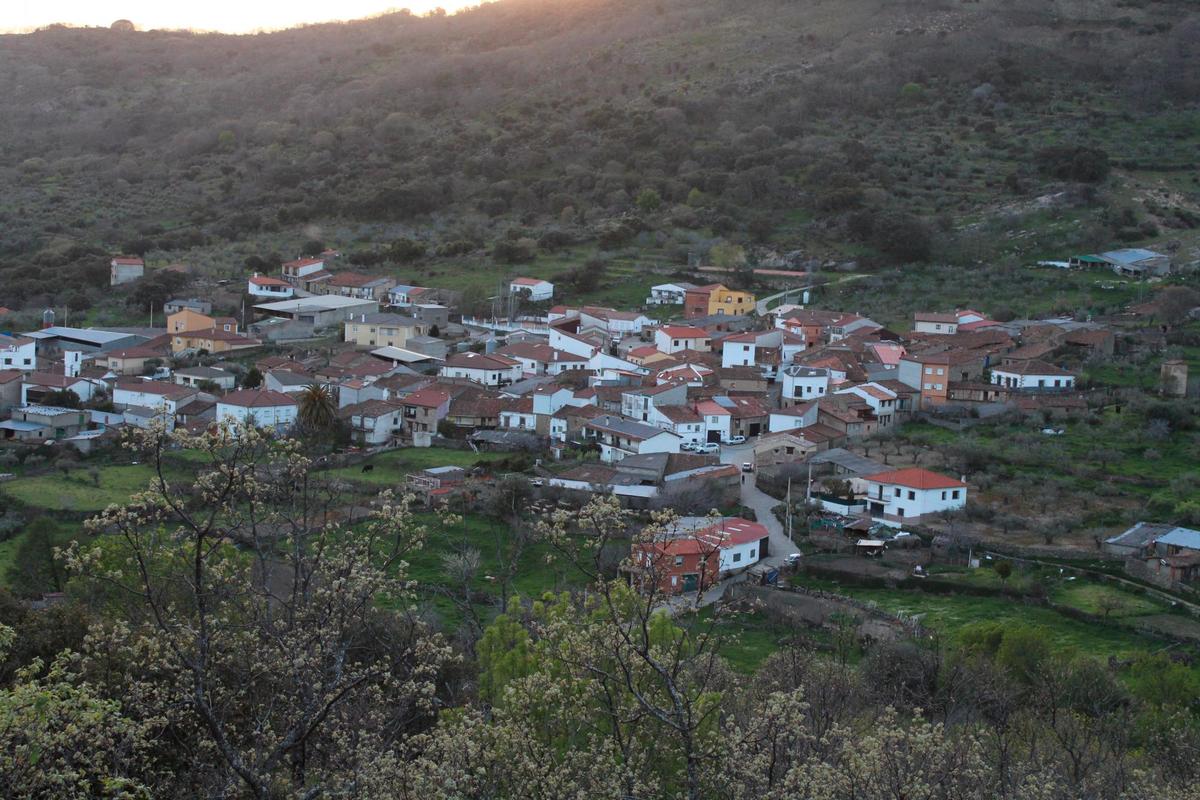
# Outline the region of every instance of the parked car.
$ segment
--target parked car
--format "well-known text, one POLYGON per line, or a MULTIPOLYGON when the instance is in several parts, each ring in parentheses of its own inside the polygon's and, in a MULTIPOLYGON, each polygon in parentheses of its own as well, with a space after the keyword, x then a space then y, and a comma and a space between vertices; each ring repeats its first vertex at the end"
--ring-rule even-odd
POLYGON ((1059 428, 1048 427, 1042 429, 1041 433, 1045 435, 1049 435, 1060 436, 1065 434, 1065 429, 1059 428))
POLYGON ((703 454, 715 454, 720 452, 720 446, 718 443, 710 442, 706 442, 697 445, 695 452, 703 454))
POLYGON ((785 563, 790 566, 794 566, 801 562, 802 554, 798 552, 788 554, 785 558, 785 563))
POLYGON ((693 452, 697 450, 699 446, 699 443, 689 440, 687 440, 681 443, 680 448, 682 451, 693 452))
POLYGON ((746 473, 750 473, 754 471, 754 464, 751 462, 743 462, 741 468, 742 472, 746 473))
POLYGON ((728 445, 740 445, 746 443, 746 437, 742 435, 736 435, 727 439, 723 442, 728 445))

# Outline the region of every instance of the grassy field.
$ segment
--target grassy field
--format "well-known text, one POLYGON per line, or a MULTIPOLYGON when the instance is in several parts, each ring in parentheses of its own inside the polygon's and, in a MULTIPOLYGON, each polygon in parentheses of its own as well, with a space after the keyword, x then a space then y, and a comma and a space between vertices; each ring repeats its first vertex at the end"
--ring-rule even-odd
MULTIPOLYGON (((471 586, 473 591, 500 599, 502 588, 501 583, 488 577, 498 575, 502 569, 504 553, 509 542, 509 531, 504 523, 475 515, 464 515, 460 523, 444 527, 436 514, 421 515, 421 521, 428 526, 429 535, 424 547, 409 557, 408 577, 417 582, 419 590, 431 603, 449 627, 453 628, 462 622, 464 611, 446 595, 447 591, 461 592, 461 588, 452 590, 444 558, 471 550, 479 552, 479 568, 471 586)), ((549 545, 538 543, 527 547, 518 560, 516 573, 510 592, 527 598, 539 597, 546 592, 582 585, 586 578, 568 563, 551 557, 554 553, 549 545)), ((485 621, 499 612, 494 604, 475 602, 476 611, 485 621)))
POLYGON ((110 504, 126 502, 131 494, 145 489, 154 474, 151 465, 95 466, 99 479, 97 484, 89 475, 90 468, 75 469, 68 475, 57 472, 31 477, 22 477, 5 483, 0 490, 10 497, 29 506, 51 510, 78 511, 100 511, 110 504))
MULTIPOLYGON (((1057 647, 1103 656, 1113 655, 1126 657, 1162 648, 1163 642, 1115 625, 1094 624, 1069 617, 1052 609, 1025 604, 1019 600, 1003 596, 977 596, 928 593, 916 590, 856 587, 826 580, 801 576, 798 580, 803 584, 831 590, 863 600, 873 601, 886 611, 917 617, 927 627, 951 638, 956 637, 966 626, 983 621, 1036 626, 1044 629, 1057 647)), ((1052 596, 1056 601, 1098 614, 1100 598, 1109 592, 1119 595, 1125 610, 1123 621, 1145 614, 1161 613, 1164 607, 1129 592, 1081 581, 1063 583, 1052 590, 1052 596)))
POLYGON ((11 567, 17 551, 24 536, 22 532, 0 543, 0 587, 6 587, 8 584, 8 574, 11 567))
POLYGON ((709 630, 710 623, 713 634, 720 637, 719 653, 735 671, 745 674, 752 674, 787 640, 794 638, 796 632, 788 627, 771 622, 761 611, 757 611, 721 617, 713 624, 712 607, 707 607, 689 618, 683 618, 680 622, 693 625, 698 631, 709 630))
POLYGON ((405 475, 436 467, 451 466, 470 468, 480 464, 492 463, 503 460, 511 454, 491 452, 478 453, 468 450, 454 450, 439 448, 403 448, 372 456, 360 464, 328 470, 322 474, 348 481, 384 486, 395 484, 402 481, 405 475), (375 467, 371 472, 363 472, 363 467, 369 464, 375 467))

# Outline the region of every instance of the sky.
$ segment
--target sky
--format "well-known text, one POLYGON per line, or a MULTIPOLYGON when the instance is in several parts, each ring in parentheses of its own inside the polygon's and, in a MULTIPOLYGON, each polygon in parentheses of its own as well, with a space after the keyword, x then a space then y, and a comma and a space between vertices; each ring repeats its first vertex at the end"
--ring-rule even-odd
POLYGON ((448 11, 479 4, 480 0, 296 0, 202 0, 198 3, 179 0, 0 0, 0 32, 26 31, 53 23, 65 23, 77 26, 107 26, 117 19, 130 19, 140 29, 163 28, 186 28, 241 33, 264 29, 279 29, 307 23, 361 18, 405 7, 416 13, 423 13, 439 6, 448 11))

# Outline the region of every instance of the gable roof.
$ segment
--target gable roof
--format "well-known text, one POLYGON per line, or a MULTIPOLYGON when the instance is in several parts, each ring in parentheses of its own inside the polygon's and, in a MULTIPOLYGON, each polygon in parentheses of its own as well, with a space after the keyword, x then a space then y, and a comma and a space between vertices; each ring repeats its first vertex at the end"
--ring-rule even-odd
POLYGON ((1033 359, 1002 366, 997 366, 992 368, 994 372, 998 372, 1016 375, 1042 375, 1060 377, 1072 377, 1073 373, 1038 359, 1033 359))
POLYGON ((244 389, 224 396, 219 400, 219 404, 248 408, 264 407, 293 406, 298 405, 296 399, 290 394, 267 389, 244 389))
POLYGON ((918 467, 904 468, 865 476, 866 480, 883 484, 903 486, 909 488, 925 490, 936 489, 963 488, 967 485, 961 481, 918 467))

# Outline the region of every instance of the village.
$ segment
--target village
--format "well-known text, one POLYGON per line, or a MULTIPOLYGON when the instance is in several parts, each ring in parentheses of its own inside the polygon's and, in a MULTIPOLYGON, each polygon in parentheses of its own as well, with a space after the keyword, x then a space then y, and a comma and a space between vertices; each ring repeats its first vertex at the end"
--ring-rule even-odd
MULTIPOLYGON (((1084 378, 1136 341, 1130 331, 1157 331, 1132 309, 1123 319, 992 319, 985 310, 933 308, 913 314, 908 330, 895 331, 859 313, 815 307, 803 273, 780 272, 789 287, 763 298, 724 282, 655 284, 637 310, 563 304, 550 280, 517 276, 500 285, 489 316, 461 314, 459 293, 342 268, 335 250, 247 276, 241 308, 217 308, 204 296, 171 299, 158 311, 165 328, 77 328, 58 324, 48 310, 41 329, 0 334, 0 426, 6 491, 67 465, 104 463, 124 429, 154 426, 198 432, 226 423, 292 431, 314 393, 335 412, 338 440, 333 458, 343 472, 412 493, 423 508, 444 507, 482 481, 519 479, 531 496, 577 505, 607 495, 640 514, 668 508, 680 517, 670 528, 628 544, 620 570, 632 584, 653 587, 682 609, 714 604, 730 585, 786 586, 796 572, 845 578, 922 579, 939 563, 977 568, 994 558, 1103 558, 1141 584, 1191 597, 1200 581, 1200 532, 1151 518, 1039 552, 977 498, 998 493, 994 478, 946 454, 955 449, 910 432, 927 429, 948 435, 1001 419, 1051 443, 1086 415, 1121 406, 1121 394, 1084 378), (425 451, 412 469, 387 471, 389 454, 425 451), (487 459, 516 467, 496 474, 487 459)), ((1127 250, 1039 265, 1156 281, 1171 273, 1170 258, 1145 250, 1127 250)), ((1153 394, 1185 399, 1191 387, 1187 360, 1164 359, 1153 394)), ((110 262, 114 292, 145 277, 142 259, 122 256, 110 262)))

